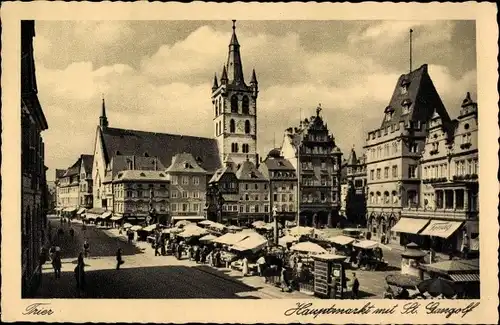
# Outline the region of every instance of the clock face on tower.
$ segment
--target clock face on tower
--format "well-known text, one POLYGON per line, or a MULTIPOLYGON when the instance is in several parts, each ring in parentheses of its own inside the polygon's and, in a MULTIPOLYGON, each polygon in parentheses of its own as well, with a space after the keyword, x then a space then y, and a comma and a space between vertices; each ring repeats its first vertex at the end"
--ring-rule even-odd
POLYGON ((237 124, 237 129, 238 133, 243 133, 244 131, 244 121, 239 121, 237 124))

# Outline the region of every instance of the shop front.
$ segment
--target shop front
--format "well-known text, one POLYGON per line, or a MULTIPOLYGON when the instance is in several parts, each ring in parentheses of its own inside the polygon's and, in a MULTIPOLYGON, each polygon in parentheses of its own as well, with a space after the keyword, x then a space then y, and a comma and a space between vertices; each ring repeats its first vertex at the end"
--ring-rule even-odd
POLYGON ((410 218, 402 217, 391 229, 392 232, 400 233, 400 238, 399 243, 403 246, 411 242, 415 243, 422 247, 426 246, 424 237, 417 235, 430 223, 430 219, 424 219, 410 218))
POLYGON ((430 244, 432 249, 437 252, 450 253, 455 251, 459 251, 462 241, 463 234, 459 230, 465 222, 459 221, 435 220, 431 220, 429 224, 424 228, 420 234, 422 236, 427 236, 430 240, 430 244))

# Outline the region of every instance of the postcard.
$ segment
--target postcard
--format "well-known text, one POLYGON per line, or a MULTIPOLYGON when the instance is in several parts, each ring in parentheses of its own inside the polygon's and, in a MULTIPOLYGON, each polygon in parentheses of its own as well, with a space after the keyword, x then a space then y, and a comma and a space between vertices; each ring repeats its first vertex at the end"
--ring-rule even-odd
POLYGON ((56 322, 223 323, 489 324, 498 323, 498 218, 498 142, 497 41, 496 6, 485 3, 380 4, 256 3, 115 3, 36 2, 3 4, 2 19, 2 321, 56 322))

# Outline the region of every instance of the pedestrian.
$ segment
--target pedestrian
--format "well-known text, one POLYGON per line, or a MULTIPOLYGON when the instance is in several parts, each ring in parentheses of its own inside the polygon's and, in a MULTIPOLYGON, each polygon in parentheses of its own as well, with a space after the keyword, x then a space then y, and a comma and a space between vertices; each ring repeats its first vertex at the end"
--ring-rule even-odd
POLYGON ((385 244, 386 239, 386 235, 384 234, 382 234, 380 240, 381 243, 384 244, 385 244))
POLYGON ((117 262, 116 269, 118 270, 123 263, 124 265, 124 262, 122 258, 122 249, 120 248, 119 247, 116 253, 116 258, 117 262))
POLYGON ((52 261, 52 265, 54 269, 55 277, 56 279, 60 278, 62 264, 60 255, 60 251, 56 251, 54 257, 54 258, 52 261))
POLYGON ((469 249, 469 239, 467 233, 464 233, 462 242, 461 246, 461 250, 462 256, 465 260, 466 258, 467 260, 470 247, 469 249))
POLYGON ((56 245, 54 244, 52 244, 51 248, 49 250, 49 257, 51 261, 53 261, 56 250, 56 245))
POLYGON ((160 241, 158 235, 157 235, 155 239, 154 248, 155 256, 158 256, 159 255, 159 251, 160 241))
POLYGON ((76 285, 77 289, 79 295, 80 291, 85 289, 85 274, 83 261, 82 263, 78 263, 74 270, 74 274, 76 282, 76 285))
POLYGON ((84 242, 83 246, 84 250, 84 254, 85 258, 89 258, 90 249, 90 245, 87 239, 84 242))
POLYGON ((281 274, 280 278, 281 290, 283 293, 286 289, 287 292, 290 292, 290 286, 288 276, 287 268, 284 265, 281 269, 281 274))
POLYGON ((244 257, 242 264, 242 273, 243 277, 247 276, 248 274, 248 261, 247 257, 244 257))
POLYGON ((264 256, 261 256, 257 261, 258 274, 262 277, 264 272, 264 268, 266 263, 265 258, 264 256))
POLYGON ((352 298, 354 299, 358 299, 359 297, 359 288, 360 284, 355 272, 352 273, 353 278, 352 281, 353 281, 352 288, 352 298))
POLYGON ((85 265, 84 264, 84 259, 83 254, 84 253, 80 252, 78 257, 77 264, 85 265))

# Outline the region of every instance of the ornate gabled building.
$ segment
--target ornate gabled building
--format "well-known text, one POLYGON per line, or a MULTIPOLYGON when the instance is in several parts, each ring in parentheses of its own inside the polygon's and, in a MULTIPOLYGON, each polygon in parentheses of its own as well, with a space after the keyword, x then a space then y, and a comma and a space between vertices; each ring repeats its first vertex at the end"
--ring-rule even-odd
POLYGON ((237 167, 230 157, 225 160, 223 167, 216 171, 212 178, 210 179, 207 190, 206 209, 206 215, 208 220, 219 222, 229 222, 233 220, 237 220, 239 212, 239 192, 238 179, 236 176, 237 167))
POLYGON ((271 211, 270 215, 272 215, 273 208, 276 208, 276 211, 278 219, 282 223, 287 220, 291 221, 296 219, 297 213, 297 207, 296 203, 297 193, 297 177, 295 169, 290 161, 281 156, 280 149, 274 149, 271 150, 265 159, 259 166, 259 170, 269 182, 269 210, 271 211))
POLYGON ((399 77, 389 104, 384 111, 381 126, 377 129, 369 132, 365 144, 366 156, 367 184, 367 226, 372 236, 379 237, 383 236, 388 240, 399 241, 399 234, 391 229, 401 217, 401 212, 404 207, 415 207, 419 205, 420 177, 420 167, 419 162, 425 145, 427 133, 427 125, 435 112, 441 117, 443 128, 447 130, 453 125, 428 73, 427 66, 426 63, 419 68, 399 77))
POLYGON ((247 160, 241 164, 235 174, 238 180, 239 190, 239 206, 238 223, 251 223, 257 220, 266 220, 269 215, 269 196, 268 181, 253 162, 247 160))
POLYGON ((463 243, 469 246, 470 251, 479 251, 479 244, 478 165, 478 132, 477 105, 467 92, 458 117, 450 123, 445 123, 439 112, 435 111, 427 126, 427 134, 420 164, 422 172, 421 183, 419 194, 421 198, 416 206, 405 207, 402 212, 402 218, 395 228, 401 231, 404 242, 414 241, 426 248, 432 248, 437 251, 444 251, 451 252, 460 250, 463 243))
POLYGON ((299 127, 286 129, 281 148, 281 155, 292 163, 295 169, 299 169, 300 187, 300 224, 318 226, 323 225, 332 226, 340 220, 340 194, 341 158, 342 154, 321 115, 321 106, 316 109, 316 115, 302 121, 299 127))
POLYGON ((46 238, 48 191, 46 176, 46 167, 44 163, 45 151, 41 132, 48 129, 48 124, 38 97, 38 90, 36 80, 33 41, 35 34, 35 23, 31 20, 21 20, 21 104, 20 108, 21 114, 21 191, 21 230, 22 298, 29 297, 37 290, 42 272, 40 261, 41 248, 45 244, 46 238))
POLYGON ((237 38, 235 30, 235 22, 233 19, 233 31, 229 46, 227 64, 224 65, 220 79, 220 85, 215 75, 212 90, 212 101, 214 113, 214 136, 217 141, 218 149, 221 162, 230 157, 236 164, 240 164, 248 159, 256 165, 257 161, 256 149, 257 147, 257 108, 258 86, 255 70, 253 70, 251 80, 248 86, 244 79, 242 63, 240 51, 240 45, 237 38))

